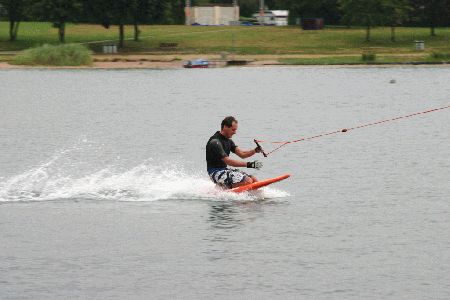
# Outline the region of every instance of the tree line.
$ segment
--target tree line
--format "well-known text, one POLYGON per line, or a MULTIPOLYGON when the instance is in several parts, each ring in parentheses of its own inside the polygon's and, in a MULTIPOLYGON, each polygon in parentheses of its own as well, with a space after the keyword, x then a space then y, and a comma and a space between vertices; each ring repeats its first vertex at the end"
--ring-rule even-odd
POLYGON ((52 22, 58 29, 58 36, 61 43, 65 43, 65 27, 68 22, 79 23, 89 23, 100 24, 108 29, 111 25, 118 25, 119 29, 119 46, 122 47, 124 39, 124 26, 130 24, 134 25, 134 39, 138 41, 140 32, 139 27, 140 24, 183 24, 184 20, 184 0, 116 0, 112 1, 108 0, 0 0, 0 17, 9 22, 9 37, 10 41, 15 41, 18 36, 20 22, 25 21, 39 21, 52 22))
MULTIPOLYGON (((59 42, 65 42, 65 27, 68 22, 81 23, 93 23, 100 24, 107 28, 111 25, 119 25, 119 47, 123 47, 124 35, 124 26, 132 24, 134 28, 134 39, 139 41, 139 24, 184 24, 184 12, 185 0, 36 0, 0 0, 0 17, 9 22, 9 39, 14 42, 18 36, 20 21, 43 21, 52 22, 58 29, 59 42)), ((324 18, 326 25, 364 26, 366 30, 366 40, 370 41, 370 29, 378 25, 391 26, 391 39, 395 42, 395 28, 399 26, 430 26, 430 35, 436 35, 435 27, 450 26, 450 0, 265 0, 266 7, 273 9, 285 9, 290 11, 290 24, 295 24, 298 19, 305 18, 324 18)), ((250 17, 259 10, 259 0, 238 0, 241 16, 250 17)), ((234 0, 191 0, 191 5, 218 4, 232 4, 234 0)))
MULTIPOLYGON (((271 9, 287 9, 290 11, 289 18, 289 24, 295 24, 297 19, 308 18, 323 18, 326 25, 340 25, 349 26, 353 25, 366 27, 366 40, 370 41, 370 29, 376 26, 391 26, 391 40, 395 42, 395 28, 399 26, 411 26, 430 27, 430 33, 432 36, 436 35, 435 27, 443 27, 450 26, 450 0, 264 0, 265 6, 271 9)), ((248 16, 254 13, 258 8, 259 1, 251 0, 239 0, 241 15, 248 16)), ((212 0, 209 2, 225 2, 221 0, 212 0)), ((228 3, 232 3, 232 0, 227 0, 228 3)))

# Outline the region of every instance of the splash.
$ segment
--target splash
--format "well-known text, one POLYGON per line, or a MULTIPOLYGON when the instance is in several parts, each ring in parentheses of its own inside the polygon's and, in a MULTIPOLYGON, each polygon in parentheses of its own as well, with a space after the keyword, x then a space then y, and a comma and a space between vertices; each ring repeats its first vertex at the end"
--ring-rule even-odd
POLYGON ((227 192, 217 188, 202 171, 189 171, 169 164, 155 165, 151 159, 129 169, 111 166, 82 175, 78 174, 76 166, 70 163, 72 170, 67 168, 67 163, 62 167, 59 154, 47 162, 22 173, 0 181, 0 202, 29 201, 76 200, 142 201, 152 201, 173 199, 184 200, 208 200, 219 201, 226 200, 249 201, 285 197, 289 195, 289 193, 266 187, 255 193, 248 193, 236 194, 227 192))

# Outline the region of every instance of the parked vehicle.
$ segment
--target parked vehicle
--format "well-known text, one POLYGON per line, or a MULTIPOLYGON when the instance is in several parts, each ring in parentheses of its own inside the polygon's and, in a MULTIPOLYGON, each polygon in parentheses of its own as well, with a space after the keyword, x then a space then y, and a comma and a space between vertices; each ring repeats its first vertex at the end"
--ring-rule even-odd
POLYGON ((183 67, 186 68, 208 68, 210 64, 208 60, 202 59, 197 59, 195 60, 190 60, 184 63, 183 67))

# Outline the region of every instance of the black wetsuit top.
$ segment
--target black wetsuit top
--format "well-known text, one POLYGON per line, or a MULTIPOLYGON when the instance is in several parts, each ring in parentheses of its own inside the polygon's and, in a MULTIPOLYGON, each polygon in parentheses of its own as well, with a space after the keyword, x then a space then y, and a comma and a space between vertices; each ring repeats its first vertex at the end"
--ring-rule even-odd
POLYGON ((208 170, 212 169, 225 168, 228 166, 221 160, 225 157, 229 156, 230 152, 235 153, 236 146, 232 139, 227 138, 221 134, 218 130, 208 141, 206 148, 206 154, 207 168, 208 170))

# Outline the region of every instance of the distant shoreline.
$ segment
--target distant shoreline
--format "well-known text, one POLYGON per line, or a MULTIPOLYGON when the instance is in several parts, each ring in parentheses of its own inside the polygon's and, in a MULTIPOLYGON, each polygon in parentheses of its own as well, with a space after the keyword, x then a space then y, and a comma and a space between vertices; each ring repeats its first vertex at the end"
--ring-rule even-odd
MULTIPOLYGON (((377 27, 372 29, 372 40, 367 43, 365 28, 334 27, 316 31, 302 30, 297 26, 221 26, 143 25, 139 27, 141 33, 139 41, 133 41, 133 26, 127 26, 124 47, 120 49, 112 46, 118 46, 118 26, 107 29, 97 24, 67 24, 66 44, 83 44, 93 51, 94 66, 74 68, 128 69, 181 69, 184 61, 201 58, 214 62, 216 67, 223 67, 229 64, 238 67, 257 67, 274 65, 281 66, 339 66, 344 67, 365 66, 379 66, 440 65, 445 62, 450 65, 450 28, 437 28, 437 36, 431 37, 429 28, 413 27, 396 27, 396 42, 391 41, 391 27, 377 27)), ((17 54, 24 50, 45 45, 58 45, 57 32, 52 23, 44 22, 21 22, 18 41, 13 42, 7 41, 8 22, 0 22, 0 28, 4 38, 0 42, 0 68, 55 68, 44 66, 31 67, 13 66, 4 63, 12 61, 17 54)))
MULTIPOLYGON (((38 65, 34 66, 24 65, 15 65, 4 62, 0 62, 0 70, 27 69, 83 69, 87 70, 106 69, 116 70, 125 69, 183 69, 183 61, 177 60, 172 61, 96 61, 90 66, 52 66, 38 65)), ((424 63, 420 62, 416 63, 372 63, 350 64, 291 64, 281 63, 277 61, 269 60, 260 60, 258 61, 254 61, 242 66, 224 66, 224 64, 217 66, 214 65, 209 68, 253 68, 276 67, 315 67, 358 68, 365 68, 376 67, 380 68, 399 67, 450 67, 450 63, 424 63)))

